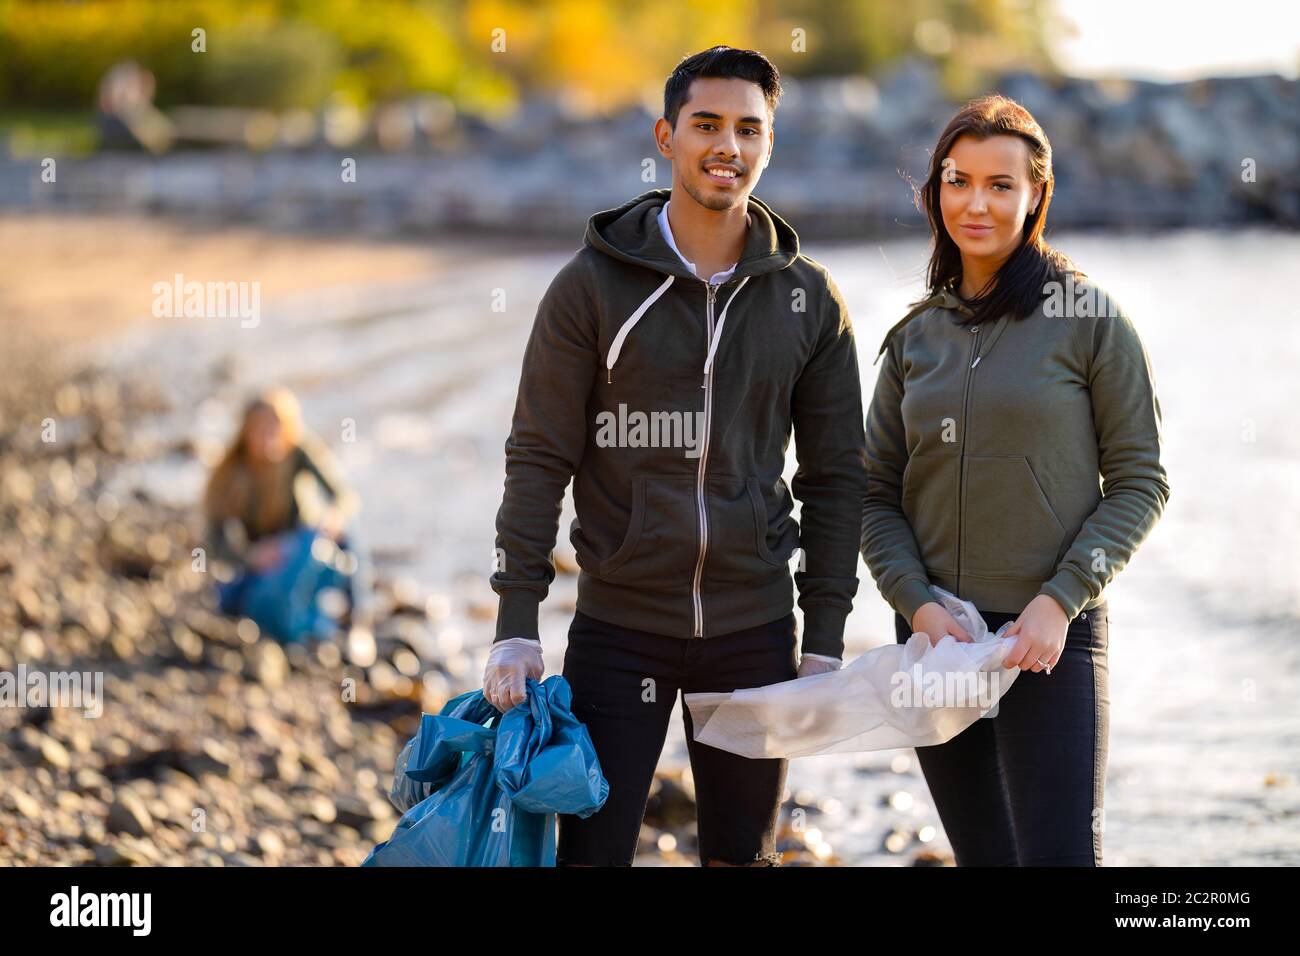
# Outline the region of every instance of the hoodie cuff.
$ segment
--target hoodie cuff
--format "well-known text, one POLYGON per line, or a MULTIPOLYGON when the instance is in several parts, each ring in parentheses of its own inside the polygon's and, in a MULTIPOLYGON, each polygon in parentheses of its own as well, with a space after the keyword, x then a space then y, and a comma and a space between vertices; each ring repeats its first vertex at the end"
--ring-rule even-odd
POLYGON ((801 642, 801 653, 823 655, 833 658, 842 658, 843 650, 843 634, 847 611, 831 605, 817 604, 803 609, 803 617, 804 631, 801 642))
POLYGON ((890 601, 895 610, 904 617, 909 627, 916 612, 924 604, 936 601, 927 580, 913 577, 904 579, 896 589, 890 601))
POLYGON ((1048 581, 1040 589, 1038 593, 1050 596, 1060 605, 1065 612, 1068 620, 1074 620, 1092 597, 1091 589, 1074 571, 1067 567, 1063 567, 1048 581))
POLYGON ((495 635, 493 643, 517 637, 539 640, 538 629, 538 619, 540 596, 534 591, 523 588, 510 588, 503 590, 500 596, 495 635))

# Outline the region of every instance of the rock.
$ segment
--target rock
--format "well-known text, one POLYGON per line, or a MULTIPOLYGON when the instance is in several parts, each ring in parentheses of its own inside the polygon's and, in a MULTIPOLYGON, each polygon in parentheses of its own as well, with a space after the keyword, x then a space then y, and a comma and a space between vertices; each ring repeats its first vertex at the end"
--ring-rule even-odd
POLYGON ((107 785, 108 781, 102 774, 92 768, 81 768, 76 771, 73 778, 75 786, 83 792, 94 790, 107 785))
POLYGON ((693 797, 680 782, 680 775, 662 771, 656 775, 648 801, 645 816, 645 822, 659 829, 672 831, 694 823, 696 816, 695 802, 693 797))
POLYGON ((389 841, 395 828, 395 822, 391 817, 386 820, 377 820, 364 827, 361 832, 368 843, 373 844, 389 841))
POLYGON ((203 641, 195 632, 183 624, 177 623, 170 629, 169 636, 172 644, 180 654, 192 663, 197 663, 203 659, 203 641))
POLYGON ((911 863, 912 867, 934 867, 955 866, 955 859, 951 853, 945 853, 932 849, 926 849, 917 852, 913 857, 911 863))
POLYGON ((20 636, 18 644, 18 650, 20 658, 30 661, 38 661, 44 658, 46 651, 45 643, 37 632, 33 630, 24 630, 20 636))
POLYGON ((292 670, 301 670, 309 664, 311 657, 306 645, 302 643, 294 643, 286 645, 282 645, 282 649, 292 670))
POLYGON ((323 794, 317 793, 309 796, 304 802, 304 809, 312 818, 325 824, 333 823, 338 815, 334 802, 323 794))
POLYGON ((143 865, 149 862, 137 848, 119 844, 101 844, 93 848, 93 858, 96 865, 103 866, 122 866, 143 865))
POLYGON ((191 608, 185 615, 184 620, 187 627, 206 641, 231 647, 241 646, 242 642, 239 636, 237 623, 229 618, 198 608, 191 608))
POLYGON ((337 668, 342 662, 342 652, 337 644, 327 641, 321 641, 316 644, 314 651, 318 663, 328 669, 337 668))
POLYGON ((373 633, 367 628, 357 626, 350 629, 347 638, 347 657, 350 662, 359 667, 368 667, 375 663, 377 655, 377 646, 373 633))
POLYGON ((47 617, 44 603, 36 592, 28 586, 20 585, 14 589, 13 598, 19 610, 19 620, 26 627, 45 627, 47 617))
POLYGON ((78 841, 83 845, 92 848, 96 845, 104 842, 108 836, 108 831, 99 817, 91 817, 82 813, 81 820, 81 833, 78 841))
POLYGON ((349 826, 359 831, 364 831, 368 824, 392 818, 393 809, 387 801, 377 798, 340 797, 335 800, 337 813, 336 820, 339 824, 349 826))
POLYGON ((283 649, 274 640, 264 640, 259 641, 246 651, 247 668, 246 672, 249 677, 258 681, 263 686, 274 690, 283 686, 289 675, 289 661, 283 649))
POLYGON ((252 804, 268 818, 274 821, 289 823, 295 821, 295 812, 283 795, 265 785, 257 785, 251 791, 252 804))
POLYGON ((333 762, 318 749, 313 748, 303 751, 300 755, 300 761, 305 768, 319 775, 328 791, 335 791, 339 786, 341 778, 338 769, 333 762))
POLYGON ((302 777, 302 767, 296 749, 283 749, 272 755, 263 756, 261 761, 263 777, 270 780, 276 780, 289 785, 296 784, 302 777))
POLYGON ((177 773, 177 779, 188 781, 189 785, 168 782, 160 787, 161 799, 165 812, 154 814, 189 828, 193 818, 192 813, 196 805, 192 778, 177 773))
POLYGON ((109 832, 130 834, 137 837, 146 835, 153 830, 154 822, 142 799, 133 792, 124 790, 119 792, 109 810, 105 825, 109 832))
POLYGON ((179 762, 180 768, 198 781, 205 774, 212 774, 234 780, 243 779, 238 754, 226 745, 212 738, 207 738, 202 742, 200 751, 181 755, 179 762))
POLYGON ((351 721, 346 718, 340 719, 332 719, 327 722, 325 728, 327 737, 337 750, 347 752, 353 750, 355 743, 355 738, 352 732, 351 721))
POLYGON ((20 815, 29 819, 36 820, 40 818, 42 807, 39 801, 20 790, 16 790, 11 795, 11 801, 15 809, 20 815))
POLYGON ((894 827, 883 837, 881 845, 882 851, 891 854, 900 854, 910 846, 913 840, 913 834, 898 827, 894 827))
POLYGON ((41 735, 39 743, 39 751, 46 763, 60 770, 69 770, 71 766, 71 758, 69 752, 59 741, 48 735, 41 735))
POLYGON ((269 862, 273 862, 283 856, 285 851, 284 842, 274 830, 265 828, 259 831, 255 839, 255 846, 262 857, 269 862))
POLYGON ((96 640, 105 640, 111 632, 112 624, 111 618, 108 612, 102 605, 93 604, 83 608, 76 614, 72 616, 68 623, 78 625, 96 640))

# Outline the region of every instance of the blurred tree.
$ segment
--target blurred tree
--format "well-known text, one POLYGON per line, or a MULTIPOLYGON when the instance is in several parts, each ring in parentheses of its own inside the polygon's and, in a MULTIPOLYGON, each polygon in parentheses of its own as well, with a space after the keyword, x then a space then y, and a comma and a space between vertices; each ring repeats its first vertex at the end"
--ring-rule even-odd
POLYGON ((198 77, 199 101, 237 106, 285 109, 300 107, 310 108, 319 105, 333 89, 342 63, 341 51, 335 37, 305 23, 290 21, 273 24, 241 24, 212 34, 198 77))
POLYGON ((1051 72, 1052 64, 1044 37, 1055 0, 915 0, 906 4, 887 0, 860 0, 848 3, 831 0, 762 0, 758 17, 763 24, 763 48, 785 74, 796 76, 875 74, 908 56, 920 56, 937 61, 953 95, 963 96, 980 83, 981 77, 1015 67, 1051 72), (805 51, 794 50, 792 32, 801 30, 805 51))
POLYGON ((790 76, 876 72, 911 54, 935 59, 957 95, 989 72, 1016 66, 1051 69, 1044 41, 1054 0, 853 0, 589 0, 169 0, 0 0, 0 104, 30 108, 90 108, 98 80, 113 64, 132 58, 155 73, 160 104, 203 103, 267 107, 316 106, 338 93, 360 106, 426 92, 445 94, 462 109, 487 112, 513 104, 521 90, 549 91, 578 111, 615 109, 640 100, 655 109, 666 72, 682 57, 717 43, 761 48, 790 76), (207 52, 191 51, 191 34, 197 27, 206 30, 207 52))

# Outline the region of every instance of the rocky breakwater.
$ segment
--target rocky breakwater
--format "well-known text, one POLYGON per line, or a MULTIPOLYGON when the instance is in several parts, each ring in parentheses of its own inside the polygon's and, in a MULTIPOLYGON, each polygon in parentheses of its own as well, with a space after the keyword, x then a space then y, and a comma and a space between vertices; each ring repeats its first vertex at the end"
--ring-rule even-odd
MULTIPOLYGON (((1025 104, 1053 142, 1056 191, 1051 214, 1055 229, 1138 230, 1300 225, 1300 80, 1274 75, 1210 78, 1174 83, 1043 75, 1010 71, 955 96, 932 61, 912 58, 876 76, 850 75, 789 79, 778 115, 776 153, 758 191, 808 239, 917 236, 924 225, 908 182, 923 180, 937 135, 967 95, 1000 92, 1025 104)), ((139 154, 107 150, 85 159, 60 161, 71 171, 54 186, 42 182, 38 163, 7 158, 0 142, 0 207, 169 213, 206 221, 243 222, 315 234, 328 230, 372 236, 485 233, 573 238, 593 211, 617 205, 647 188, 669 186, 671 173, 654 148, 652 112, 638 106, 604 117, 573 116, 558 98, 539 94, 523 101, 515 115, 490 123, 469 115, 453 115, 438 133, 397 144, 378 134, 385 115, 405 114, 412 125, 425 105, 419 100, 387 105, 353 146, 369 172, 343 190, 338 189, 341 153, 319 138, 294 149, 178 151, 145 160, 139 154)))

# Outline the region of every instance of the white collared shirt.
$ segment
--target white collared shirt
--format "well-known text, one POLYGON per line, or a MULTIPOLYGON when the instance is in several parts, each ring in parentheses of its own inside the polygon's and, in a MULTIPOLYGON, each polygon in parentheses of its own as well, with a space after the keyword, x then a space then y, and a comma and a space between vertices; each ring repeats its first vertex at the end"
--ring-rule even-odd
MULTIPOLYGON (((668 208, 671 201, 666 201, 658 215, 658 222, 662 233, 667 243, 691 272, 694 275, 698 276, 695 264, 686 259, 676 245, 668 219, 668 208)), ((729 269, 714 274, 709 280, 709 285, 718 285, 730 279, 739 263, 734 263, 729 269)))

